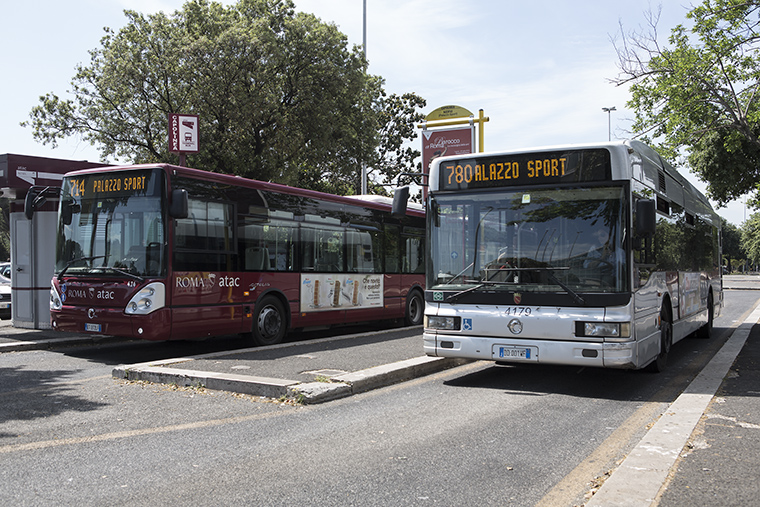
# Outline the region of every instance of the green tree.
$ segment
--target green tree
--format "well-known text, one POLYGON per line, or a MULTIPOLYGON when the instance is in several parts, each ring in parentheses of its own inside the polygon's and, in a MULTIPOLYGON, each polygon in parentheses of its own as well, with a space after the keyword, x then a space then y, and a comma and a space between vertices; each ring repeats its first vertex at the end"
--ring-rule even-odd
POLYGON ((752 264, 760 264, 760 213, 755 213, 741 226, 741 237, 743 249, 747 256, 747 260, 752 264))
POLYGON ((691 169, 708 184, 708 194, 721 205, 748 192, 757 192, 760 175, 760 67, 760 57, 756 52, 760 34, 760 2, 756 0, 703 0, 702 4, 692 8, 687 15, 688 25, 681 24, 672 29, 667 47, 658 44, 656 29, 660 14, 649 14, 649 30, 623 34, 622 43, 616 44, 621 74, 612 81, 619 85, 630 85, 632 96, 628 104, 636 113, 633 130, 656 142, 663 155, 673 159, 686 152, 691 169))
POLYGON ((358 192, 361 164, 382 168, 384 139, 377 135, 385 102, 382 79, 366 74, 366 62, 359 48, 348 49, 347 39, 334 24, 324 23, 311 14, 295 13, 293 0, 240 0, 230 7, 206 0, 189 0, 179 11, 146 15, 126 10, 127 24, 117 32, 107 29, 99 48, 90 51, 90 65, 79 65, 71 84, 71 100, 50 93, 40 98, 40 104, 33 108, 28 123, 39 142, 52 143, 69 136, 78 136, 98 147, 106 160, 113 157, 138 163, 177 162, 177 156, 167 151, 167 117, 169 113, 199 114, 201 152, 188 156, 188 166, 214 171, 344 193, 358 192))
MULTIPOLYGON (((373 146, 367 146, 366 150, 371 152, 367 158, 368 190, 369 194, 386 195, 392 194, 386 187, 395 187, 409 181, 408 177, 399 174, 420 171, 420 165, 415 166, 415 160, 419 158, 421 152, 412 148, 408 142, 418 137, 415 130, 416 123, 424 119, 424 115, 421 111, 427 103, 424 99, 413 93, 386 95, 382 88, 382 81, 376 78, 372 83, 379 91, 379 97, 367 107, 372 108, 373 114, 364 117, 356 128, 374 132, 376 137, 371 140, 376 144, 373 152, 373 146)), ((361 186, 361 164, 356 160, 345 160, 334 158, 324 161, 318 166, 305 167, 299 174, 298 186, 342 195, 357 193, 361 186), (346 173, 347 166, 351 170, 346 173)))
POLYGON ((723 255, 727 260, 726 264, 730 271, 732 271, 736 265, 731 261, 746 258, 746 255, 742 247, 741 230, 736 226, 722 219, 722 239, 723 255))

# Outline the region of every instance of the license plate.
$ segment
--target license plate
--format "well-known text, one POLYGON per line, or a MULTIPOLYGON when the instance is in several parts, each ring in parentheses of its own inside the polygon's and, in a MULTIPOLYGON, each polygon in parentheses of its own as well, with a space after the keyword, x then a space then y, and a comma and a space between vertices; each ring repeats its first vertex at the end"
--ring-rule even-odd
POLYGON ((10 307, 10 303, 0 303, 0 309, 6 309, 10 307))
POLYGON ((85 323, 85 331, 96 332, 101 332, 101 324, 85 323))
POLYGON ((503 346, 498 348, 498 353, 497 355, 499 359, 524 361, 537 361, 537 352, 535 348, 529 347, 523 347, 503 346))

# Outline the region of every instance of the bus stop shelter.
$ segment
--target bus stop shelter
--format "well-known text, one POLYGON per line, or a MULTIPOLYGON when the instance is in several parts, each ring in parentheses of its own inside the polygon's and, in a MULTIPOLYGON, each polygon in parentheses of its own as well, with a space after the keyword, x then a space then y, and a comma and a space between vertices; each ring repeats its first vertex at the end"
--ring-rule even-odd
POLYGON ((54 269, 56 228, 58 197, 47 198, 45 203, 38 206, 31 220, 24 215, 24 199, 32 187, 60 187, 64 174, 71 171, 104 166, 100 163, 9 154, 0 154, 0 197, 9 199, 9 221, 11 266, 12 308, 12 322, 15 327, 35 329, 50 329, 49 306, 50 284, 54 269))

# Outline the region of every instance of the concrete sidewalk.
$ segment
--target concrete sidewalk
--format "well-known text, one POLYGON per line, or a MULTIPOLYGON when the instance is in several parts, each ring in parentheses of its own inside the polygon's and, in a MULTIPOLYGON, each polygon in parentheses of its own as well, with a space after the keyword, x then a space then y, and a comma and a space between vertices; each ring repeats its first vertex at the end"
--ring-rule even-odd
POLYGON ((760 411, 760 328, 751 317, 745 324, 752 326, 745 343, 725 374, 719 388, 710 402, 671 471, 668 483, 661 490, 658 504, 662 507, 690 507, 696 505, 727 506, 740 506, 756 505, 760 496, 760 411))
POLYGON ((734 275, 724 275, 723 280, 723 286, 725 290, 760 290, 760 275, 756 274, 738 274, 734 275))
POLYGON ((459 359, 425 357, 422 350, 422 328, 417 326, 264 347, 260 347, 138 364, 117 366, 113 371, 113 377, 189 386, 202 385, 206 388, 274 398, 291 398, 304 403, 320 403, 418 377, 470 362, 459 359))
POLYGON ((758 305, 702 371, 667 409, 586 505, 591 506, 639 506, 754 505, 760 491, 757 473, 760 462, 760 353, 760 328, 756 325, 760 319, 760 305, 758 305))

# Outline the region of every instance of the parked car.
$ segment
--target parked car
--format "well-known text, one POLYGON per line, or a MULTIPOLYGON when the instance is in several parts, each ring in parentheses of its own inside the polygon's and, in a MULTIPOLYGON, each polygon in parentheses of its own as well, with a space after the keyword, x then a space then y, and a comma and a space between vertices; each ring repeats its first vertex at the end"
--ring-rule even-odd
POLYGON ((0 318, 5 319, 11 318, 11 287, 10 280, 0 276, 0 318))
POLYGON ((11 279, 11 264, 10 262, 6 262, 4 263, 0 263, 0 276, 10 279, 11 279))

